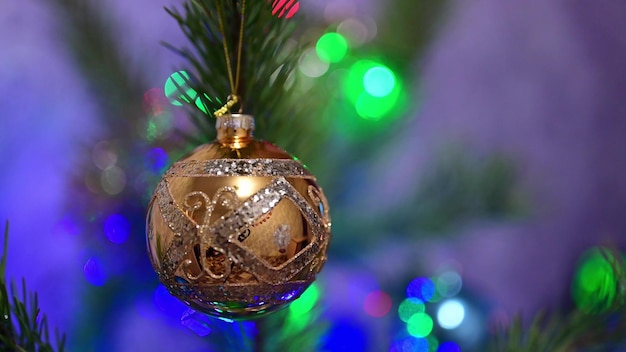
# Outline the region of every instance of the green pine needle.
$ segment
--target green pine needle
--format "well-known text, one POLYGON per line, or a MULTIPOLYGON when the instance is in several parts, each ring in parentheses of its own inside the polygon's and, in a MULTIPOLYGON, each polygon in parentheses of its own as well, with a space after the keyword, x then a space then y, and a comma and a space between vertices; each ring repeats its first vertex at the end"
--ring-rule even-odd
POLYGON ((621 254, 603 249, 603 254, 613 267, 613 271, 618 277, 615 289, 618 296, 609 309, 599 312, 592 313, 580 310, 576 310, 565 316, 554 315, 549 316, 544 312, 538 313, 529 325, 525 326, 520 316, 516 316, 510 325, 496 333, 490 342, 489 351, 526 352, 558 352, 604 350, 617 343, 623 343, 626 336, 626 293, 624 289, 626 282, 626 264, 614 258, 621 258, 621 254))
MULTIPOLYGON (((290 109, 285 107, 290 93, 286 86, 296 67, 300 52, 296 45, 287 45, 296 27, 294 18, 287 20, 272 15, 271 4, 266 1, 247 1, 244 22, 241 69, 238 95, 242 97, 243 112, 253 114, 257 119, 257 125, 264 126, 269 120, 286 118, 290 109)), ((229 95, 233 92, 228 78, 229 72, 223 44, 226 40, 233 77, 236 70, 239 39, 242 1, 192 0, 182 4, 182 11, 175 8, 166 8, 167 12, 176 20, 193 48, 176 48, 169 44, 164 45, 187 59, 189 67, 187 71, 191 77, 186 83, 197 92, 197 97, 207 109, 211 113, 221 108, 229 95), (224 26, 224 33, 222 33, 218 19, 221 13, 224 26)), ((181 99, 194 113, 192 121, 199 132, 206 134, 213 124, 213 116, 207 116, 198 107, 194 99, 181 99)))
POLYGON ((54 348, 50 338, 47 317, 40 312, 37 293, 28 291, 24 278, 21 283, 21 296, 17 295, 18 290, 13 282, 8 290, 6 283, 6 270, 9 230, 8 220, 5 225, 3 253, 0 262, 0 350, 52 352, 63 352, 65 344, 65 336, 55 332, 56 348, 54 348))

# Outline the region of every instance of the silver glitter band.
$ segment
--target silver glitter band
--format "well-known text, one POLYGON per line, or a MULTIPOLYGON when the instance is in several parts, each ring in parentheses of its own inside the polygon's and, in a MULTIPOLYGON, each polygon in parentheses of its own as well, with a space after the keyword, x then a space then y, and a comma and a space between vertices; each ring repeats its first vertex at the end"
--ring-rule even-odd
POLYGON ((314 179, 314 177, 300 162, 290 159, 216 159, 218 160, 176 162, 167 172, 165 177, 217 177, 240 176, 278 177, 278 176, 314 179))

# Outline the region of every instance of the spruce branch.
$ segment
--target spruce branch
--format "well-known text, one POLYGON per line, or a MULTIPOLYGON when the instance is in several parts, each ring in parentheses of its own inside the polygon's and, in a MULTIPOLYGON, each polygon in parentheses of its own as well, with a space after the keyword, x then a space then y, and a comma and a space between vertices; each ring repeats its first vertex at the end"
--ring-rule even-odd
POLYGON ((617 278, 615 286, 610 288, 615 290, 616 296, 611 305, 605 309, 598 310, 593 307, 589 310, 582 310, 578 309, 563 317, 555 314, 549 317, 545 312, 538 313, 526 328, 520 316, 515 317, 509 326, 501 329, 495 334, 490 342, 489 351, 530 352, 544 351, 548 352, 565 352, 587 350, 606 350, 615 344, 623 343, 626 336, 626 265, 617 251, 613 250, 602 249, 603 256, 610 263, 617 278))
POLYGON ((56 331, 56 349, 52 344, 49 332, 47 317, 40 312, 37 293, 28 291, 25 280, 21 280, 21 296, 17 294, 18 290, 13 282, 8 289, 6 278, 6 267, 8 248, 9 224, 7 220, 5 227, 3 252, 0 262, 0 350, 5 351, 9 350, 16 351, 63 352, 65 344, 65 336, 56 331))
MULTIPOLYGON (((186 83, 195 90, 209 112, 213 112, 222 108, 221 100, 225 100, 230 94, 236 94, 242 98, 241 107, 245 113, 253 113, 262 127, 267 120, 284 118, 290 109, 284 109, 290 93, 286 87, 287 80, 294 72, 299 55, 299 47, 286 44, 296 28, 294 19, 286 20, 272 16, 271 3, 264 1, 250 1, 245 4, 245 16, 242 16, 244 0, 229 1, 193 0, 182 4, 182 11, 175 8, 166 8, 167 12, 176 20, 192 47, 176 48, 169 44, 164 44, 187 60, 189 67, 190 79, 186 83), (240 57, 241 65, 239 69, 235 69, 240 57)), ((205 121, 213 119, 205 116, 204 121, 192 120, 200 132, 206 129, 205 121)), ((188 106, 197 113, 204 114, 194 101, 189 101, 188 106)))

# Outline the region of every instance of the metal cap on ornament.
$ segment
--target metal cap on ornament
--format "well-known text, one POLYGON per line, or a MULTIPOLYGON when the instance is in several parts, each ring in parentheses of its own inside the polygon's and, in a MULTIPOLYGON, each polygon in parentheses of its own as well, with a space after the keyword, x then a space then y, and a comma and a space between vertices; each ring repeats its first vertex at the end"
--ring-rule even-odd
POLYGON ((254 117, 250 115, 238 114, 228 114, 219 116, 216 120, 217 140, 223 145, 227 145, 233 148, 237 149, 245 147, 249 142, 253 140, 253 133, 255 126, 254 117))
POLYGON ((157 186, 148 210, 147 229, 148 250, 151 261, 161 280, 171 293, 198 311, 215 316, 233 319, 253 318, 280 309, 297 298, 314 280, 326 260, 326 251, 331 235, 331 225, 327 201, 315 178, 305 166, 283 150, 269 142, 253 139, 254 119, 251 115, 230 114, 217 117, 217 141, 200 146, 177 162, 167 171, 157 186))

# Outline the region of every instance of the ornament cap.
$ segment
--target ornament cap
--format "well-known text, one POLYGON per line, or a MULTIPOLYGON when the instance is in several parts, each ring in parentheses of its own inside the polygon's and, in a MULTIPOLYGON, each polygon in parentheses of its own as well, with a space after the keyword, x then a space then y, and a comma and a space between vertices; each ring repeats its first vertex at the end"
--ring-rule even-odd
POLYGON ((250 142, 253 140, 253 132, 255 128, 254 118, 252 115, 240 114, 227 114, 216 118, 217 139, 221 144, 236 149, 244 148, 250 142))

